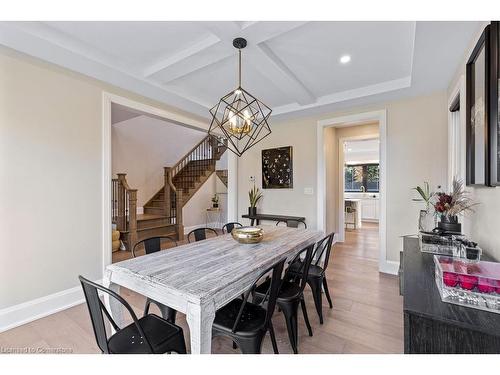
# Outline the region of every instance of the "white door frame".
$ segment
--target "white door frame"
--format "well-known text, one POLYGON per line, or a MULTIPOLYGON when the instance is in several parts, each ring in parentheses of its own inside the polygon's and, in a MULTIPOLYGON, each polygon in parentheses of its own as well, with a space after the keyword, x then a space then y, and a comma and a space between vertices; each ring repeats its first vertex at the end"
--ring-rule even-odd
MULTIPOLYGON (((325 157, 324 130, 329 127, 343 127, 352 126, 370 121, 378 121, 379 125, 380 151, 380 207, 379 230, 379 271, 384 273, 397 274, 398 262, 388 261, 386 255, 387 251, 386 244, 386 222, 387 202, 386 197, 387 139, 387 112, 385 108, 380 110, 336 117, 318 121, 317 126, 317 215, 318 230, 326 230, 326 180, 325 157)), ((343 192, 343 184, 340 190, 343 192)))
MULTIPOLYGON (((112 124, 111 121, 111 104, 113 103, 122 105, 149 114, 156 116, 177 124, 196 128, 207 131, 209 127, 209 121, 199 121, 183 115, 126 98, 118 95, 103 91, 102 96, 102 195, 102 255, 103 273, 106 266, 112 263, 112 255, 111 232, 112 228, 111 211, 111 181, 112 177, 111 158, 112 154, 111 133, 112 124)), ((232 156, 228 154, 228 220, 232 221, 236 214, 237 204, 237 186, 235 181, 237 180, 237 163, 235 163, 232 156)))

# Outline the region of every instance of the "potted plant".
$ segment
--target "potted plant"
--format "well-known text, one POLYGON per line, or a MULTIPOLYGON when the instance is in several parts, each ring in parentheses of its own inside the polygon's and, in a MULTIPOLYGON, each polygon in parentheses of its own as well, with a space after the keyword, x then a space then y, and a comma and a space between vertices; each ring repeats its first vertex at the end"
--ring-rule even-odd
POLYGON ((260 193, 260 189, 256 188, 255 183, 253 187, 249 192, 249 198, 250 206, 248 210, 248 215, 253 216, 257 214, 256 207, 258 202, 263 196, 261 192, 260 193))
POLYGON ((429 183, 425 180, 423 187, 419 186, 412 189, 417 191, 421 198, 413 199, 415 201, 421 201, 425 202, 426 206, 426 210, 420 210, 419 217, 419 230, 423 232, 431 232, 436 226, 436 218, 433 211, 431 199, 432 200, 436 193, 431 191, 430 188, 429 183))
POLYGON ((439 214, 441 219, 437 227, 448 232, 452 232, 461 233, 461 225, 458 221, 458 215, 473 211, 472 207, 476 205, 469 196, 467 191, 465 191, 463 181, 459 179, 454 179, 453 182, 452 192, 448 194, 443 192, 436 193, 436 200, 434 204, 434 208, 438 216, 439 214))
POLYGON ((212 197, 211 201, 212 201, 213 208, 218 208, 218 204, 219 200, 218 194, 216 194, 212 197))

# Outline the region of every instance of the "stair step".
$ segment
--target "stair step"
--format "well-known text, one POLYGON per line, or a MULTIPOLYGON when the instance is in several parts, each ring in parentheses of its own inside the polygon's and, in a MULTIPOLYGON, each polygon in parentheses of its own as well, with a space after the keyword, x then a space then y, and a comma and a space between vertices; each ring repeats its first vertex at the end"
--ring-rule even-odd
POLYGON ((149 228, 163 226, 167 225, 171 225, 170 218, 164 215, 156 215, 147 214, 143 215, 139 215, 138 217, 137 224, 137 229, 140 230, 144 230, 149 228), (140 216, 144 216, 141 219, 140 216))
POLYGON ((165 212, 163 212, 163 207, 149 207, 145 206, 144 209, 144 213, 147 214, 152 214, 161 215, 165 212))
POLYGON ((168 223, 170 224, 156 225, 150 226, 138 229, 137 230, 138 232, 150 230, 155 229, 167 227, 172 227, 170 226, 176 227, 174 226, 176 225, 168 223))
POLYGON ((164 205, 164 200, 162 199, 153 199, 144 206, 147 207, 163 207, 164 205))

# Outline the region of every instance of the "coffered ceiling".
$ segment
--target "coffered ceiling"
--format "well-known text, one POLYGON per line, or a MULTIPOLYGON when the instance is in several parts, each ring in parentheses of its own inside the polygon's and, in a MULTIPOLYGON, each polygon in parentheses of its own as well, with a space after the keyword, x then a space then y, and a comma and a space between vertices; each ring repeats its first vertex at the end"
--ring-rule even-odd
POLYGON ((208 111, 220 97, 237 87, 237 54, 232 44, 232 38, 242 36, 248 40, 248 46, 243 51, 243 69, 242 86, 272 108, 274 117, 317 108, 329 108, 337 103, 378 96, 400 90, 430 91, 439 88, 445 88, 479 26, 476 22, 175 22, 0 22, 0 44, 160 101, 207 118, 208 111), (342 55, 350 55, 351 61, 346 64, 339 62, 342 55))

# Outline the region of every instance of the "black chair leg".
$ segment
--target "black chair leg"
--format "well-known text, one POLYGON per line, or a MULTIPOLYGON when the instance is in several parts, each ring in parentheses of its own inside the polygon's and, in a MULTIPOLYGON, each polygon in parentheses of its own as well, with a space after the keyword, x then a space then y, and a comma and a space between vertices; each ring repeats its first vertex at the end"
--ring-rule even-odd
POLYGON ((321 279, 317 278, 312 278, 308 280, 308 284, 309 284, 312 290, 313 297, 316 309, 320 320, 320 324, 323 324, 322 303, 322 290, 321 292, 322 283, 321 279))
POLYGON ((330 309, 333 307, 331 298, 329 292, 326 277, 323 277, 323 288, 325 292, 326 297, 328 301, 330 309))
POLYGON ((297 323, 298 307, 298 303, 285 303, 279 304, 284 314, 289 338, 294 354, 298 354, 298 348, 297 350, 298 340, 298 327, 297 323))
POLYGON ((306 305, 303 297, 302 296, 300 303, 301 303, 301 307, 306 325, 308 330, 309 336, 313 336, 312 328, 311 327, 308 316, 307 311, 306 305))
POLYGON ((279 353, 276 340, 274 328, 272 324, 272 322, 270 322, 269 331, 273 348, 274 354, 279 354, 279 353))

